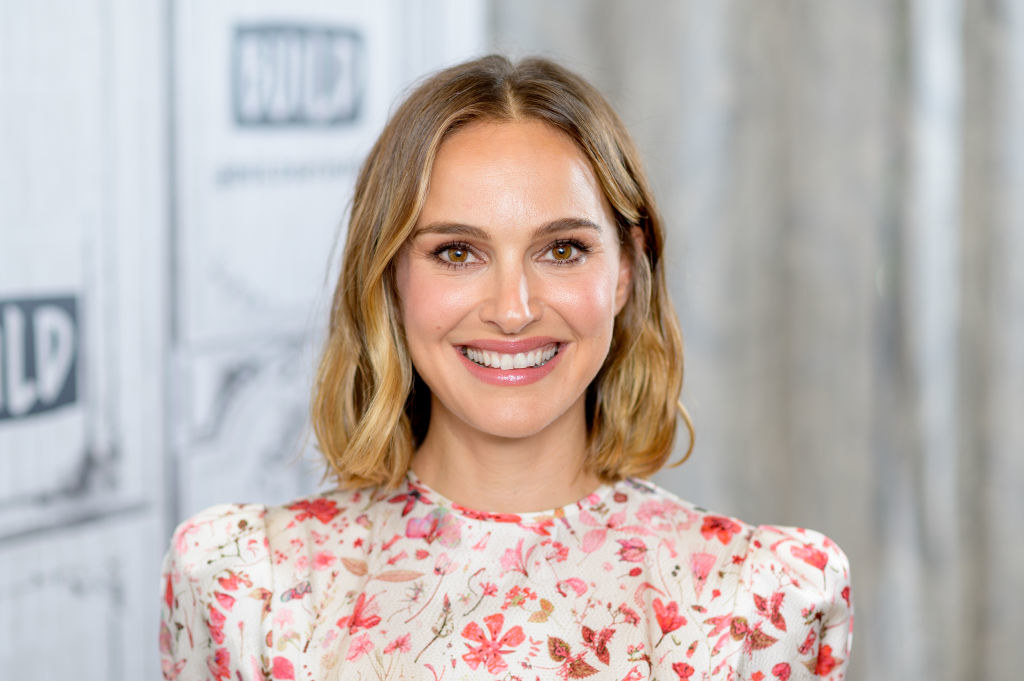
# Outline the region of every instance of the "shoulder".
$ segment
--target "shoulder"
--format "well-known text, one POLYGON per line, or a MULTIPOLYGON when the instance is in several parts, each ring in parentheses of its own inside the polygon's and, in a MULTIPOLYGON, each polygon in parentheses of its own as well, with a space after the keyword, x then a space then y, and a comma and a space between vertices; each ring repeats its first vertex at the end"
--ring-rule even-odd
POLYGON ((839 546, 827 536, 812 529, 771 525, 755 525, 698 507, 648 481, 627 480, 625 484, 637 494, 635 512, 640 521, 652 520, 651 527, 672 544, 671 561, 680 567, 679 576, 690 583, 713 649, 725 655, 728 650, 735 650, 735 668, 742 678, 826 678, 836 680, 843 678, 852 640, 853 607, 851 598, 849 561, 839 546))
POLYGON ((300 498, 281 505, 247 504, 219 504, 201 511, 180 523, 173 533, 166 560, 179 576, 195 580, 211 579, 236 568, 252 572, 260 563, 267 563, 279 569, 294 563, 301 569, 311 546, 337 542, 340 535, 350 535, 361 532, 360 525, 366 525, 359 515, 374 498, 374 490, 340 490, 300 498))

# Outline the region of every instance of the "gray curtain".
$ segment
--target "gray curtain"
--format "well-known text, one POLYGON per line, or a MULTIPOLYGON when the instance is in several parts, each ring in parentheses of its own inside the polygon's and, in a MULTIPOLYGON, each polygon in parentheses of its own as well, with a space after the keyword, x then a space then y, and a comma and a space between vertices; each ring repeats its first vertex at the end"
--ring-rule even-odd
POLYGON ((609 96, 638 140, 669 226, 669 280, 685 333, 687 369, 683 398, 695 420, 698 442, 692 461, 658 476, 658 482, 692 501, 755 522, 803 525, 827 532, 847 551, 853 566, 856 623, 850 679, 1009 679, 1024 671, 1024 540, 1024 115, 1024 3, 997 0, 733 1, 492 0, 490 24, 493 48, 516 56, 538 53, 554 57, 590 78, 609 96))

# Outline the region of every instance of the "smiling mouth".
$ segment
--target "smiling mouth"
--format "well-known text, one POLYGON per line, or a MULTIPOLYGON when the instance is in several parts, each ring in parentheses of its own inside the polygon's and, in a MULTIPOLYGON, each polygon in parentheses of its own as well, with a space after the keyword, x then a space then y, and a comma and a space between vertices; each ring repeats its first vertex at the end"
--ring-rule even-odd
POLYGON ((462 354, 476 364, 483 367, 506 370, 532 368, 542 366, 556 356, 561 346, 557 343, 552 343, 529 352, 509 354, 483 350, 467 346, 461 348, 462 354))

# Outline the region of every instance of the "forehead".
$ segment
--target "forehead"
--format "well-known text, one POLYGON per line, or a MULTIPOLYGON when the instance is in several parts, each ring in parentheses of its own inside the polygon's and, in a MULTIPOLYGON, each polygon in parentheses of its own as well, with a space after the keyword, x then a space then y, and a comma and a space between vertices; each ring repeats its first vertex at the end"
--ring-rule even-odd
POLYGON ((459 222, 487 228, 534 227, 542 223, 564 218, 583 218, 611 228, 614 223, 610 209, 590 163, 571 138, 553 126, 536 120, 474 122, 454 132, 442 143, 432 168, 427 196, 417 225, 438 221, 459 222))

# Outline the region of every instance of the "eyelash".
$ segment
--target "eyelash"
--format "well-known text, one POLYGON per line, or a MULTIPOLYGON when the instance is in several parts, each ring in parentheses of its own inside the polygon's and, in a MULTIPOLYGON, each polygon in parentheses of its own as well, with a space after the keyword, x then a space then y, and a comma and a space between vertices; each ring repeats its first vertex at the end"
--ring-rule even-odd
MULTIPOLYGON (((553 259, 549 261, 558 266, 571 265, 577 263, 580 259, 591 251, 589 247, 575 239, 559 239, 548 245, 545 249, 546 253, 560 246, 572 246, 578 253, 568 260, 557 260, 553 259)), ((473 254, 475 249, 466 242, 454 241, 442 244, 432 251, 432 255, 437 262, 450 269, 461 269, 472 263, 457 263, 446 260, 440 256, 445 252, 452 249, 463 250, 473 254)))

